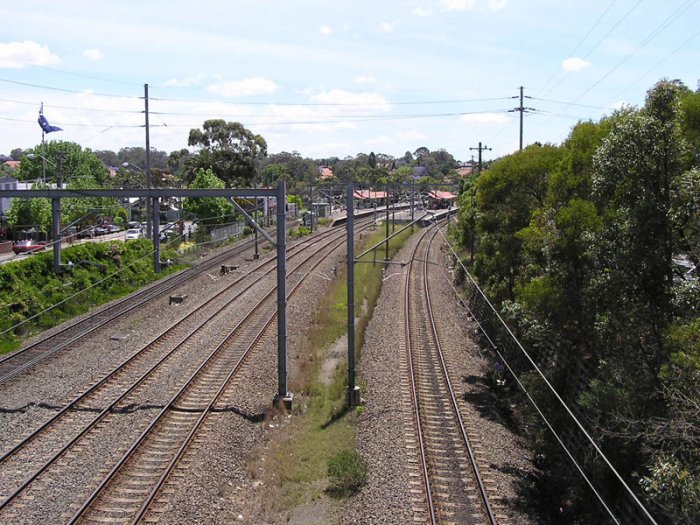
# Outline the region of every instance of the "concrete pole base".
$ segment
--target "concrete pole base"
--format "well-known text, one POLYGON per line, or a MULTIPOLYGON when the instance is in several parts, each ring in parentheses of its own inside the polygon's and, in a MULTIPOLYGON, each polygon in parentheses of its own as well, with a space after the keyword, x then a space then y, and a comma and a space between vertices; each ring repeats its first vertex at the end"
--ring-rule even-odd
POLYGON ((293 393, 287 392, 286 396, 279 395, 281 394, 276 394, 273 401, 273 405, 278 408, 283 408, 288 412, 292 410, 293 393))
POLYGON ((349 399, 350 407, 353 408, 362 405, 362 401, 360 393, 360 386, 355 386, 353 390, 349 394, 349 399))

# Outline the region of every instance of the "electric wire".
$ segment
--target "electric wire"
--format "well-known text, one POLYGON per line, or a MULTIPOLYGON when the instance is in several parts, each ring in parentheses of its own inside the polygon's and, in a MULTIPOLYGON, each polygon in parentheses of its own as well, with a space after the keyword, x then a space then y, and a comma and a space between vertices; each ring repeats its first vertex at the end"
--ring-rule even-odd
MULTIPOLYGON (((625 481, 562 398, 514 334, 473 278, 448 240, 441 232, 444 241, 472 284, 481 296, 519 350, 526 358, 537 374, 544 382, 548 389, 555 397, 558 402, 605 463, 608 468, 620 483, 625 491, 632 499, 652 525, 657 523, 646 508, 637 497, 625 481)), ((546 423, 588 484, 613 519, 619 523, 600 495, 554 430, 545 418, 546 423)), ((495 349, 533 405, 539 414, 544 418, 543 413, 529 394, 512 369, 507 363, 496 346, 491 342, 495 349)))
MULTIPOLYGON (((593 52, 621 23, 627 19, 634 10, 638 7, 642 0, 638 0, 608 31, 605 35, 598 40, 593 46, 582 58, 586 60, 593 52)), ((555 88, 565 79, 570 75, 570 72, 566 72, 560 79, 545 92, 542 96, 546 96, 555 88)))
MULTIPOLYGON (((625 63, 653 40, 688 10, 698 0, 687 0, 672 12, 658 25, 648 34, 643 38, 632 52, 626 55, 612 67, 601 77, 579 95, 571 102, 567 106, 572 105, 576 103, 621 67, 625 63)), ((541 126, 535 131, 540 132, 545 129, 552 123, 553 119, 550 119, 541 126)))
MULTIPOLYGON (((604 11, 589 29, 586 33, 566 56, 571 58, 577 50, 599 24, 606 15, 611 9, 618 0, 612 0, 608 7, 604 11)), ((558 75, 560 71, 559 65, 557 68, 542 86, 539 90, 544 90, 554 78, 558 75)))

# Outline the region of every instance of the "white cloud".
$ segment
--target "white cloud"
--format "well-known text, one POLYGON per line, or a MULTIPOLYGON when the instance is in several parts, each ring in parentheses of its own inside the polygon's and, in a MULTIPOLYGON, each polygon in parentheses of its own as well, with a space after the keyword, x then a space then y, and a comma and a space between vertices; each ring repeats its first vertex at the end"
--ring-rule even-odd
POLYGON ((319 27, 319 32, 324 35, 329 35, 332 33, 332 29, 330 26, 326 25, 323 25, 319 27))
POLYGON ((493 10, 498 10, 502 9, 506 7, 508 3, 508 0, 489 0, 488 3, 488 7, 493 10))
POLYGON ((19 69, 34 65, 42 66, 60 63, 60 59, 49 51, 48 46, 39 44, 32 41, 17 42, 0 43, 0 68, 12 68, 19 69))
POLYGON ((273 93, 279 88, 274 82, 268 79, 254 77, 245 79, 238 81, 225 81, 209 85, 207 89, 208 92, 227 97, 248 96, 273 93))
POLYGON ((578 72, 588 68, 592 65, 590 61, 581 58, 575 57, 565 59, 562 63, 562 68, 567 72, 578 72))
POLYGON ((458 11, 473 10, 476 6, 476 0, 441 0, 442 11, 458 11))
POLYGON ((377 79, 373 77, 368 75, 358 75, 353 79, 354 83, 359 84, 368 84, 375 83, 377 79))
POLYGON ((97 61, 102 60, 104 56, 101 50, 97 49, 85 49, 83 52, 83 56, 87 59, 93 61, 97 61))
POLYGON ((420 7, 418 7, 413 10, 412 15, 416 17, 424 18, 429 16, 432 14, 432 10, 420 7))
POLYGON ((314 103, 331 105, 336 104, 341 108, 346 106, 356 110, 360 108, 365 110, 380 111, 388 111, 391 107, 390 102, 383 96, 377 93, 368 92, 362 93, 356 93, 338 89, 334 89, 314 94, 310 97, 310 101, 314 103))
POLYGON ((199 74, 192 76, 176 79, 176 78, 167 80, 165 83, 166 86, 179 87, 192 87, 201 86, 208 76, 204 74, 200 73, 199 74))
POLYGON ((402 141, 411 141, 422 140, 428 138, 428 135, 415 129, 412 129, 408 131, 404 131, 396 133, 397 138, 402 141))
POLYGON ((395 24, 390 22, 382 22, 379 26, 379 32, 381 33, 388 34, 394 32, 395 28, 395 24))
POLYGON ((366 140, 364 144, 371 145, 380 145, 378 146, 385 145, 394 144, 396 141, 386 135, 382 134, 374 138, 366 140))
POLYGON ((480 114, 474 114, 462 115, 459 119, 460 122, 470 123, 489 124, 493 123, 500 124, 508 122, 508 118, 505 114, 499 113, 482 113, 480 114))

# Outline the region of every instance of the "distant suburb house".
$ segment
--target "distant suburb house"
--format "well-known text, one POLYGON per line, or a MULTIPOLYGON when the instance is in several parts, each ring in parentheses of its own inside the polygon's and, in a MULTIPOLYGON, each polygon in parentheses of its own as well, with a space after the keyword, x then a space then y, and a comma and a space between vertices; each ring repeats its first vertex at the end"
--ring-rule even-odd
POLYGON ((326 180, 331 178, 334 176, 333 172, 331 168, 327 166, 319 166, 319 176, 321 180, 326 180))

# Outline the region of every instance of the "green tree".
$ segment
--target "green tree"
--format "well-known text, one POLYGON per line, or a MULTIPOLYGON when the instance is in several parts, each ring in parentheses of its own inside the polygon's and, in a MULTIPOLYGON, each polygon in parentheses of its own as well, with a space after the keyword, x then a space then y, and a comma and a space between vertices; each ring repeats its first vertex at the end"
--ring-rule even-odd
POLYGON ((197 153, 188 160, 186 169, 188 181, 195 176, 200 168, 210 168, 214 175, 225 183, 227 187, 246 186, 251 185, 256 174, 256 162, 267 155, 267 145, 263 137, 253 133, 238 122, 228 122, 218 119, 204 121, 203 129, 192 129, 189 134, 188 145, 197 148, 197 153))
MULTIPOLYGON (((49 199, 37 198, 13 198, 10 209, 7 215, 8 220, 11 225, 21 227, 26 230, 33 228, 45 232, 49 232, 51 227, 52 219, 51 203, 49 199)), ((44 185, 35 185, 34 187, 41 187, 44 185)))
POLYGON ((514 300, 515 285, 525 266, 522 254, 522 239, 515 234, 529 225, 533 211, 542 207, 546 199, 549 178, 557 166, 561 156, 561 149, 552 145, 532 145, 522 151, 500 159, 476 181, 476 202, 479 212, 476 226, 479 238, 479 252, 475 261, 475 271, 498 304, 505 299, 514 300))
MULTIPOLYGON (((220 224, 229 222, 234 214, 234 206, 228 199, 221 197, 188 197, 183 200, 183 209, 193 214, 199 218, 201 224, 206 225, 220 224)), ((190 187, 200 189, 222 189, 226 187, 225 183, 214 174, 212 170, 203 170, 198 172, 190 187)))

